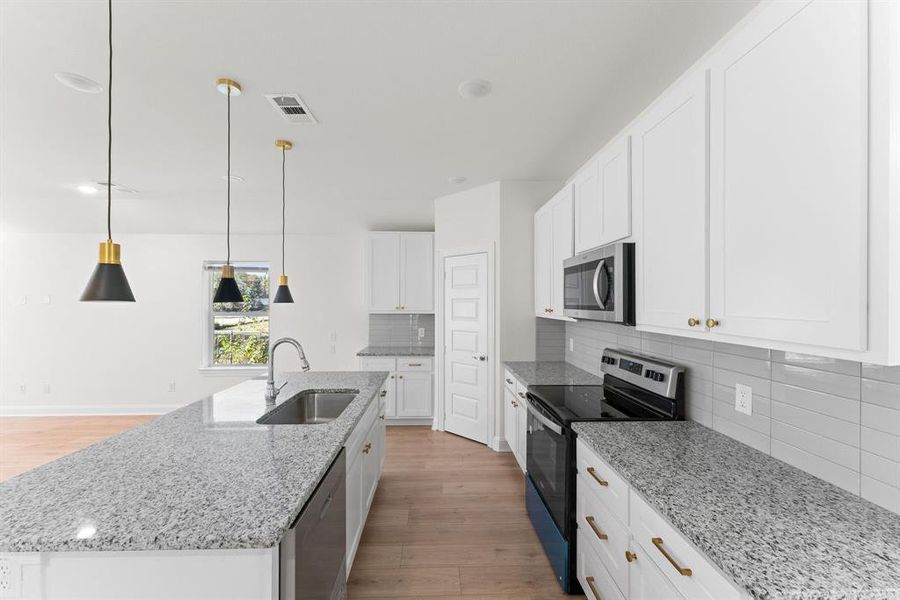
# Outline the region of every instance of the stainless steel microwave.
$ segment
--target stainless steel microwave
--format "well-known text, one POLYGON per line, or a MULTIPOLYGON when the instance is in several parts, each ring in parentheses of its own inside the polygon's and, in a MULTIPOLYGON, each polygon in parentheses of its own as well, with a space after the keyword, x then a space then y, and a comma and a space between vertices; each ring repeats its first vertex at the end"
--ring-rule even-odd
POLYGON ((564 315, 572 318, 613 322, 628 325, 635 325, 635 288, 634 243, 616 243, 577 255, 564 261, 564 315))

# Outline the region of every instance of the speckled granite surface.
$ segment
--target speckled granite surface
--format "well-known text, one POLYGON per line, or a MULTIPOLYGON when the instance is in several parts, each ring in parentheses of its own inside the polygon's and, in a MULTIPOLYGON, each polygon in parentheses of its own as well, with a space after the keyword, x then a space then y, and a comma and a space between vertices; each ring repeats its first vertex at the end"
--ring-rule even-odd
POLYGON ((900 598, 900 517, 826 482, 692 421, 673 423, 574 423, 574 430, 651 504, 723 571, 754 598, 835 598, 900 598))
POLYGON ((511 372, 522 384, 530 385, 602 385, 603 379, 566 362, 558 361, 526 362, 504 362, 505 368, 511 372))
POLYGON ((375 356, 394 357, 417 356, 428 356, 433 357, 435 353, 433 346, 367 346, 358 352, 356 356, 375 356))
POLYGON ((305 503, 388 376, 387 372, 313 372, 290 375, 278 399, 284 401, 302 390, 360 390, 357 396, 336 421, 318 425, 256 425, 255 420, 273 407, 265 405, 263 379, 250 380, 0 484, 0 551, 167 550, 236 548, 262 548, 275 546, 305 503))

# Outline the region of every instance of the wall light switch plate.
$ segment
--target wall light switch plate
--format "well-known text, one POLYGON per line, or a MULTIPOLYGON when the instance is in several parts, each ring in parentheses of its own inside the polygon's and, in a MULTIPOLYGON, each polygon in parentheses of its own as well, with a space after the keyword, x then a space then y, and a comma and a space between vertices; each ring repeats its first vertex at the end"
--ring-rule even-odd
POLYGON ((568 341, 568 348, 570 352, 574 352, 574 338, 569 338, 568 341))
POLYGON ((336 342, 337 340, 337 333, 333 331, 333 332, 330 333, 330 341, 332 342, 336 342))
POLYGON ((51 387, 49 383, 45 383, 43 387, 44 394, 50 394, 51 392, 51 387))
POLYGON ((423 339, 425 336, 425 328, 418 328, 418 339, 423 339))
POLYGON ((168 386, 168 392, 173 393, 176 391, 176 383, 175 381, 171 381, 168 386))
POLYGON ((749 386, 741 384, 736 384, 735 389, 735 410, 742 413, 752 416, 752 388, 749 386))

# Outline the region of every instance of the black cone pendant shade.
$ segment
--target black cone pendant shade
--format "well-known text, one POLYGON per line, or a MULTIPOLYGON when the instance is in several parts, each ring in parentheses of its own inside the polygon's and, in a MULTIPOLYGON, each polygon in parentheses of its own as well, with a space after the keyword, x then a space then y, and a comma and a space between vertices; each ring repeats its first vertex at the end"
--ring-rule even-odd
POLYGON ((108 94, 108 133, 107 156, 108 162, 106 186, 107 190, 107 240, 100 243, 99 260, 87 285, 80 298, 81 301, 116 301, 135 302, 134 297, 120 261, 121 254, 120 245, 112 241, 111 224, 111 193, 112 189, 111 168, 112 146, 112 121, 111 117, 112 95, 112 0, 108 1, 109 24, 108 37, 109 57, 108 94))
POLYGON ((286 207, 285 196, 285 153, 292 148, 292 142, 285 140, 276 140, 276 146, 282 150, 282 273, 279 277, 279 284, 273 302, 276 303, 293 303, 294 301, 288 285, 288 277, 284 273, 285 251, 285 211, 286 207))
POLYGON ((134 297, 120 262, 120 245, 108 240, 100 244, 100 256, 99 261, 80 299, 82 301, 116 301, 135 302, 134 297))
POLYGON ((231 182, 230 169, 230 104, 231 96, 237 96, 241 94, 241 86, 235 81, 225 78, 219 78, 216 83, 218 91, 227 96, 227 173, 226 177, 227 195, 226 239, 227 251, 226 263, 222 270, 222 275, 212 302, 243 302, 243 298, 234 276, 234 268, 230 263, 230 186, 231 182))

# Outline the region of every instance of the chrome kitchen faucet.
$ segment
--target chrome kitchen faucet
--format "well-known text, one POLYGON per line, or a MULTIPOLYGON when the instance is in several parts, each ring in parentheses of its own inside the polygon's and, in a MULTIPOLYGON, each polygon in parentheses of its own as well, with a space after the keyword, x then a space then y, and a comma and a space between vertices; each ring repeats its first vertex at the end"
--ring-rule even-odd
POLYGON ((274 380, 274 361, 275 351, 282 343, 287 343, 295 347, 298 352, 301 362, 301 367, 304 372, 310 371, 310 367, 301 344, 295 339, 288 337, 283 337, 272 343, 269 354, 268 361, 268 376, 267 380, 265 398, 267 402, 274 402, 278 395, 281 389, 287 382, 276 388, 274 380))

